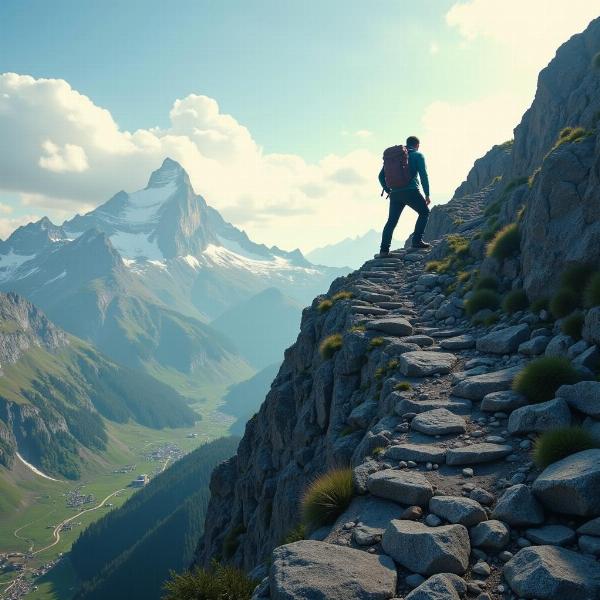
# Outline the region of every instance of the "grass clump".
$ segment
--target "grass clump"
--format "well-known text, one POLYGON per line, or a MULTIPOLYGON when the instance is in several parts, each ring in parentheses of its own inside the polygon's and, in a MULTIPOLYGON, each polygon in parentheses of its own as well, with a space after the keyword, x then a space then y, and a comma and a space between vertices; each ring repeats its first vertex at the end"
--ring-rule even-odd
POLYGON ((549 300, 545 296, 534 301, 531 305, 531 309, 534 313, 538 313, 542 311, 543 310, 548 310, 549 306, 549 300))
POLYGON ((495 277, 491 276, 483 276, 485 277, 480 277, 475 285, 475 290, 489 290, 496 291, 499 285, 498 281, 495 277))
POLYGON ((366 326, 364 325, 354 325, 350 327, 349 331, 353 333, 362 333, 366 331, 366 326))
POLYGON ((497 292, 487 289, 482 289, 474 292, 472 296, 467 300, 465 302, 465 309, 468 315, 472 316, 481 310, 485 309, 496 310, 499 306, 500 302, 500 298, 497 292))
POLYGON ((334 302, 351 299, 353 297, 353 293, 349 291, 342 290, 334 294, 330 299, 334 302))
POLYGON ((319 351, 322 357, 327 360, 332 358, 338 350, 342 348, 343 343, 343 339, 341 334, 337 333, 338 334, 333 334, 325 338, 321 343, 319 347, 319 351))
POLYGON ((281 543, 282 545, 287 544, 306 539, 306 529, 305 525, 301 523, 287 532, 283 538, 281 543))
POLYGON ((513 389, 527 397, 530 402, 537 403, 553 400, 556 390, 563 385, 570 385, 579 381, 580 377, 567 358, 561 357, 541 357, 531 362, 520 371, 513 382, 513 389))
POLYGON ((571 337, 576 340, 582 339, 582 331, 585 319, 583 313, 580 311, 575 311, 564 319, 561 324, 561 332, 571 337))
POLYGON ((503 260, 511 257, 518 253, 520 249, 520 233, 517 223, 512 223, 499 230, 492 239, 488 245, 487 250, 487 255, 495 258, 499 260, 503 260))
POLYGON ((600 272, 595 272, 589 279, 585 288, 584 293, 584 300, 585 306, 590 307, 596 306, 600 305, 600 272))
POLYGON ((564 127, 561 131, 554 145, 546 155, 544 159, 548 157, 551 153, 564 144, 567 143, 579 142, 593 133, 581 127, 564 127))
POLYGON ((164 586, 163 600, 250 600, 254 589, 259 582, 252 579, 242 570, 234 567, 214 563, 209 570, 199 567, 179 574, 171 570, 170 578, 164 586))
POLYGON ((386 449, 385 448, 385 447, 380 446, 375 448, 374 448, 371 453, 373 457, 379 457, 383 455, 386 449))
POLYGON ((570 289, 579 294, 583 294, 588 283, 594 272, 592 268, 588 265, 579 263, 576 263, 571 265, 562 271, 560 279, 560 284, 562 288, 570 289))
POLYGON ((576 291, 566 288, 560 288, 551 299, 549 307, 552 314, 556 319, 565 317, 573 312, 579 306, 579 296, 576 291))
POLYGON ((512 314, 521 310, 524 310, 528 307, 529 303, 526 293, 523 289, 515 289, 506 294, 503 300, 502 305, 503 310, 507 313, 512 314))
POLYGON ((412 385, 408 382, 405 381, 397 383, 394 387, 394 390, 399 391, 409 391, 412 389, 412 385))
POLYGON ((383 337, 374 337, 376 338, 372 338, 369 342, 369 350, 372 350, 378 347, 380 347, 384 344, 385 340, 383 337))
POLYGON ((590 432, 580 426, 571 426, 547 431, 541 434, 535 442, 533 452, 533 459, 536 465, 540 468, 545 468, 551 464, 578 452, 598 447, 598 446, 590 432))
POLYGON ((323 299, 318 305, 317 310, 322 314, 330 310, 333 306, 333 301, 330 299, 323 299))
POLYGON ((301 508, 302 520, 306 527, 313 530, 333 522, 349 505, 354 495, 354 488, 352 480, 352 469, 348 467, 341 467, 329 471, 319 476, 308 486, 301 500, 301 508))

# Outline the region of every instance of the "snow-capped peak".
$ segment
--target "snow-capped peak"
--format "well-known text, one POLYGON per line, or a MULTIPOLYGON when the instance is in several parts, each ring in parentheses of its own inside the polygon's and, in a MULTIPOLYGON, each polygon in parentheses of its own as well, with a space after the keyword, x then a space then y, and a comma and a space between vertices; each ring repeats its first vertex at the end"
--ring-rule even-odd
POLYGON ((154 171, 151 175, 146 189, 151 188, 159 188, 169 184, 188 183, 189 185, 189 178, 187 173, 183 167, 177 162, 167 157, 164 160, 160 168, 154 171))

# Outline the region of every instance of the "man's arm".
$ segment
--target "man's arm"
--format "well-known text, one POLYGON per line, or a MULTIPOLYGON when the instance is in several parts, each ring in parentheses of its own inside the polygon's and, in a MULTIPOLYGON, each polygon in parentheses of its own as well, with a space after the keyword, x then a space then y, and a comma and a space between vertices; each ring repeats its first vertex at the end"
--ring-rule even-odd
POLYGON ((423 191, 427 199, 429 199, 430 192, 429 187, 429 182, 427 170, 424 158, 422 154, 419 154, 417 164, 417 171, 419 175, 420 181, 423 188, 423 191))
POLYGON ((387 186, 385 179, 384 168, 382 167, 378 177, 380 183, 385 192, 389 194, 390 192, 389 188, 387 186))

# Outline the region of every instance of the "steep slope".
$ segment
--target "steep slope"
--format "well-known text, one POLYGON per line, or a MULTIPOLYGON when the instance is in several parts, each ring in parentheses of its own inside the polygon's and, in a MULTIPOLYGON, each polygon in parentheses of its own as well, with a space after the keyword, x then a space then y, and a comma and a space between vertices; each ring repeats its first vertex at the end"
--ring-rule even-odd
POLYGON ((230 339, 235 339, 237 348, 243 357, 258 370, 268 365, 282 360, 284 350, 294 341, 297 334, 302 308, 292 300, 286 297, 276 288, 269 288, 233 307, 211 322, 211 326, 222 333, 230 339))
POLYGON ((597 561, 600 467, 598 399, 600 395, 600 241, 598 237, 600 150, 597 122, 599 103, 600 18, 565 44, 540 77, 540 89, 523 122, 544 123, 544 110, 548 110, 550 134, 528 129, 528 156, 523 156, 525 126, 515 131, 515 143, 493 148, 476 166, 446 210, 454 219, 439 228, 432 252, 398 250, 387 259, 368 261, 357 271, 332 283, 327 296, 350 291, 352 298, 335 302, 328 311, 319 311, 322 295, 304 312, 298 341, 290 348, 259 412, 249 422, 236 455, 214 471, 204 537, 199 546, 197 562, 205 566, 218 556, 265 578, 252 598, 311 597, 380 598, 462 597, 466 594, 493 599, 526 598, 600 597, 600 567, 597 561), (324 483, 326 496, 312 495, 312 512, 301 512, 301 498, 319 475, 341 467, 351 478, 351 486, 340 476, 324 483), (548 104, 548 77, 569 85, 548 104), (301 539, 300 521, 310 539, 281 545, 289 532, 301 539), (535 300, 551 295, 551 312, 535 300))
POLYGON ((208 500, 210 475, 214 467, 234 453, 240 439, 229 436, 204 445, 185 456, 152 480, 148 485, 118 509, 111 512, 84 530, 72 547, 70 559, 83 584, 77 598, 89 600, 106 598, 140 600, 160 599, 163 582, 167 579, 170 569, 179 571, 187 567, 191 561, 196 541, 202 530, 208 500), (132 573, 144 573, 144 577, 132 577, 132 573))
POLYGON ((179 394, 149 376, 117 365, 91 346, 57 328, 32 304, 14 294, 0 294, 0 362, 2 369, 0 376, 0 461, 6 466, 11 467, 16 452, 45 473, 73 478, 78 476, 81 463, 79 452, 81 447, 96 451, 106 448, 107 438, 103 418, 118 422, 126 422, 131 419, 149 427, 173 427, 193 424, 198 418, 179 394))

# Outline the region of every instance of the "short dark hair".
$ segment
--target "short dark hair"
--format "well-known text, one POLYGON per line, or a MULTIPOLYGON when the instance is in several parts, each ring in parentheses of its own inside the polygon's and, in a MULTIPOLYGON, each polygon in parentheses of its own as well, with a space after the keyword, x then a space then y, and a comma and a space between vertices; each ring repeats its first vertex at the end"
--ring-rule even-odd
POLYGON ((406 140, 406 145, 410 147, 415 147, 419 145, 420 141, 418 137, 414 136, 409 136, 406 140))

